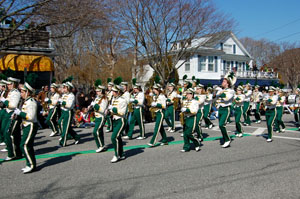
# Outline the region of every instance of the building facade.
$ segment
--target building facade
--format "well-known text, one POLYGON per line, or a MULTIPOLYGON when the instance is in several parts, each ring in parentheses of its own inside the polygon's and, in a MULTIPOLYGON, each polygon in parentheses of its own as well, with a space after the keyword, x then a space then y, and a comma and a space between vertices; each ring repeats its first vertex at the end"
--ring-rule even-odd
MULTIPOLYGON (((232 71, 236 73, 238 79, 237 84, 241 82, 262 85, 269 85, 275 82, 278 82, 277 74, 271 73, 273 74, 261 72, 257 70, 253 70, 253 59, 249 53, 237 38, 232 32, 223 32, 211 35, 210 35, 197 39, 191 40, 190 47, 193 51, 190 57, 186 58, 186 60, 181 60, 177 63, 176 67, 180 66, 178 70, 179 78, 181 83, 184 75, 187 75, 190 80, 194 75, 196 79, 200 79, 200 82, 205 85, 209 84, 218 85, 220 84, 225 74, 232 71)), ((147 82, 153 74, 153 70, 148 66, 144 66, 144 74, 139 78, 141 82, 147 82)), ((180 42, 175 45, 174 50, 181 48, 180 42)))

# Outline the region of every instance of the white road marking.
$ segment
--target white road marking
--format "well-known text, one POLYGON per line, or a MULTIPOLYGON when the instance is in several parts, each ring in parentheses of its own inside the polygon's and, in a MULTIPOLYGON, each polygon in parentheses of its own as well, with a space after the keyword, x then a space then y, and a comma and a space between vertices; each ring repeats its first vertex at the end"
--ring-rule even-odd
POLYGON ((258 135, 264 134, 263 133, 265 130, 265 128, 258 128, 253 132, 249 134, 258 135))
POLYGON ((300 138, 289 137, 279 136, 272 136, 275 138, 287 139, 294 140, 300 140, 300 138))

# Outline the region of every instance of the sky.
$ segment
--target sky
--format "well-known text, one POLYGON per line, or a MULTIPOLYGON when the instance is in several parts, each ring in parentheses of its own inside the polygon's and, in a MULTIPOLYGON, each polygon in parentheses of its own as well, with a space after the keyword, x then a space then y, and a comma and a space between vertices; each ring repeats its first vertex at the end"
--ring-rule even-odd
POLYGON ((300 0, 214 0, 217 8, 224 13, 229 15, 237 22, 237 26, 234 32, 238 38, 246 37, 250 37, 257 40, 264 38, 274 42, 289 42, 293 43, 295 42, 300 43, 300 0))

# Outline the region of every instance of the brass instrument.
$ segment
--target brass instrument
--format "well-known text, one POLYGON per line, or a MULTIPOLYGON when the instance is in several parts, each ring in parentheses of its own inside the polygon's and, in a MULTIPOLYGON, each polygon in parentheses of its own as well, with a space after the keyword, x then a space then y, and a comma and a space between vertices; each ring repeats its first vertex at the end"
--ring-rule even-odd
POLYGON ((179 117, 181 125, 184 126, 185 122, 184 120, 184 116, 185 116, 183 112, 180 112, 179 117))

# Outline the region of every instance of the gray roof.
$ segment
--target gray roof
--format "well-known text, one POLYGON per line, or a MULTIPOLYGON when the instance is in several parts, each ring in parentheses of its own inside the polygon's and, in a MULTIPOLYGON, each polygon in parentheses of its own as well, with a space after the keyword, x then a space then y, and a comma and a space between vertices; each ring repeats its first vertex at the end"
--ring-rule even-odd
POLYGON ((232 33, 231 31, 224 31, 222 32, 215 33, 213 34, 206 35, 203 37, 210 37, 206 42, 201 45, 207 47, 212 47, 212 48, 216 46, 218 44, 230 37, 232 33))

